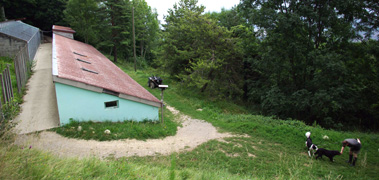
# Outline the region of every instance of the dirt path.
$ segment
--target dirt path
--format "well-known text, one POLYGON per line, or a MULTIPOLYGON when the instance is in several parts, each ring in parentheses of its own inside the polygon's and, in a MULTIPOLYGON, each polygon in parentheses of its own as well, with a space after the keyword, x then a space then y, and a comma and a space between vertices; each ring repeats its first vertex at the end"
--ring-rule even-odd
POLYGON ((31 146, 38 149, 45 150, 62 157, 78 157, 80 158, 92 156, 103 158, 110 156, 118 157, 139 156, 153 156, 158 154, 167 155, 174 152, 188 151, 195 148, 201 144, 213 139, 219 139, 227 137, 233 137, 233 135, 226 133, 218 133, 216 128, 209 123, 202 120, 192 119, 188 116, 180 115, 178 111, 173 108, 168 106, 167 108, 172 112, 177 115, 177 117, 182 123, 183 127, 179 128, 176 135, 167 137, 163 139, 158 139, 142 141, 133 139, 129 140, 104 141, 102 142, 91 140, 86 140, 70 139, 59 135, 54 132, 45 131, 39 134, 23 135, 19 135, 15 143, 20 146, 28 147, 31 146))
POLYGON ((36 64, 33 70, 33 75, 29 80, 27 86, 28 90, 26 95, 24 97, 24 102, 21 106, 21 111, 20 116, 16 117, 15 122, 19 122, 15 128, 16 132, 21 134, 33 132, 52 128, 57 127, 59 122, 57 106, 54 87, 52 77, 52 43, 45 43, 40 45, 37 52, 34 60, 36 64))

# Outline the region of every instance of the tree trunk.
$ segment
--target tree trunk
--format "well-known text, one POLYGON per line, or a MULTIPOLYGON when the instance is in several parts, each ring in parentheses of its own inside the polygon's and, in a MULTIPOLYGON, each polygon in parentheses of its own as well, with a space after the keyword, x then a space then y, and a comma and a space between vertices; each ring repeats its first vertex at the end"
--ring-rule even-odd
POLYGON ((141 39, 140 44, 140 56, 143 57, 143 51, 144 53, 143 48, 143 41, 141 39))
POLYGON ((133 33, 132 31, 133 35, 133 49, 134 63, 134 67, 136 73, 136 49, 135 45, 136 47, 135 42, 135 29, 134 14, 134 8, 133 6, 132 13, 132 27, 133 25, 132 29, 133 33))
POLYGON ((114 61, 116 64, 117 60, 117 49, 116 45, 113 46, 114 57, 114 61))
MULTIPOLYGON (((113 47, 114 57, 114 61, 116 64, 117 60, 117 43, 116 39, 117 33, 115 28, 113 28, 115 25, 115 19, 114 14, 115 13, 111 12, 111 17, 112 33, 113 47)), ((111 6, 111 10, 113 10, 113 6, 111 4, 110 8, 111 6)))
MULTIPOLYGON (((213 80, 212 76, 214 69, 211 69, 210 73, 208 75, 208 80, 209 78, 211 82, 213 80)), ((205 83, 201 89, 202 94, 206 89, 209 83, 205 83)))

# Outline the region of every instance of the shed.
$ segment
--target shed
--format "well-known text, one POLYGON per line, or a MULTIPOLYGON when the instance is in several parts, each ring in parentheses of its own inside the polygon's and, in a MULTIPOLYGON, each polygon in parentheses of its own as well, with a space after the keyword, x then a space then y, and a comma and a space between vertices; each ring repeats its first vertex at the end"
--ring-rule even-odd
POLYGON ((0 56, 13 56, 22 48, 26 46, 28 50, 29 60, 31 61, 33 60, 41 41, 41 37, 40 30, 33 26, 24 23, 20 21, 6 21, 0 23, 0 56))
POLYGON ((110 121, 114 122, 127 120, 142 121, 146 119, 151 120, 159 120, 159 109, 161 102, 155 97, 114 64, 100 52, 90 45, 62 36, 58 34, 53 34, 53 48, 52 57, 53 79, 55 86, 59 116, 61 125, 69 123, 70 119, 81 121, 110 121))
POLYGON ((74 35, 75 31, 69 27, 60 26, 56 25, 53 25, 53 26, 52 30, 54 34, 58 34, 66 37, 72 39, 74 39, 73 33, 74 35))

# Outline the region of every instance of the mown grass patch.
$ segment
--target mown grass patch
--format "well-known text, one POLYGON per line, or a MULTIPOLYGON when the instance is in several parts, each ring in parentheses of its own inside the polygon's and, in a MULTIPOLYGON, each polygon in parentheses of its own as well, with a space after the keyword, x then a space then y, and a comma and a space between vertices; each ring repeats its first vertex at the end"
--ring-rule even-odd
MULTIPOLYGON (((290 148, 286 145, 281 143, 275 143, 262 137, 238 137, 234 138, 227 138, 223 141, 212 140, 201 145, 192 151, 184 152, 176 155, 176 171, 182 171, 188 169, 196 169, 200 171, 207 171, 211 172, 220 170, 243 177, 249 177, 259 179, 377 179, 378 164, 374 161, 369 162, 368 159, 363 159, 369 153, 366 151, 360 155, 360 160, 355 167, 351 167, 345 162, 349 156, 345 155, 335 157, 335 162, 330 162, 328 158, 324 157, 323 159, 317 160, 308 157, 305 146, 300 149, 296 147, 290 148)), ((127 158, 132 162, 142 165, 148 164, 152 166, 163 168, 169 166, 171 162, 167 155, 157 157, 139 157, 127 158)))
MULTIPOLYGON (((229 179, 233 180, 244 179, 254 179, 249 176, 244 176, 232 174, 222 170, 211 171, 188 168, 180 170, 173 168, 171 164, 165 167, 158 167, 147 164, 139 164, 128 158, 107 160, 105 161, 95 158, 87 158, 83 159, 71 158, 62 158, 37 150, 32 147, 17 147, 13 145, 7 145, 0 142, 0 179, 131 179, 135 180, 154 179, 201 179, 205 180, 214 179, 229 179)), ((170 162, 171 157, 169 156, 165 158, 170 162)))
MULTIPOLYGON (((123 70, 127 72, 130 76, 142 85, 146 84, 147 78, 151 73, 160 75, 169 87, 165 92, 165 101, 181 112, 194 118, 206 120, 223 131, 239 134, 247 134, 251 138, 230 138, 227 142, 211 141, 203 144, 194 150, 177 155, 177 169, 197 168, 201 170, 212 170, 222 169, 230 173, 255 177, 259 179, 372 179, 378 178, 375 172, 379 171, 379 158, 377 154, 379 150, 379 135, 375 133, 351 132, 328 130, 317 125, 309 126, 298 120, 281 120, 274 117, 268 117, 254 114, 246 108, 227 100, 221 100, 205 94, 201 94, 192 89, 183 87, 180 82, 176 82, 163 72, 152 69, 149 74, 143 71, 134 72, 127 66, 122 66, 123 70), (342 141, 347 138, 360 138, 362 142, 362 149, 358 159, 356 167, 350 167, 346 162, 350 150, 346 149, 343 155, 334 157, 335 162, 331 163, 328 158, 317 160, 308 157, 305 145, 305 135, 306 131, 311 131, 313 141, 318 147, 333 150, 340 150, 342 141), (325 134, 329 139, 324 139, 325 134)), ((170 165, 170 161, 163 155, 162 157, 146 158, 136 157, 132 160, 143 164, 150 164, 164 167, 170 165)), ((160 91, 153 89, 148 90, 157 96, 160 91)))
POLYGON ((167 136, 171 136, 176 134, 178 124, 170 119, 171 118, 166 118, 164 125, 158 121, 148 121, 148 120, 140 122, 131 121, 117 122, 112 122, 108 121, 104 122, 95 122, 91 121, 85 122, 80 122, 72 120, 69 124, 64 125, 64 126, 52 129, 52 130, 65 137, 81 139, 90 140, 106 141, 122 139, 136 139, 141 140, 162 138, 167 136), (109 129, 109 133, 105 132, 109 129))

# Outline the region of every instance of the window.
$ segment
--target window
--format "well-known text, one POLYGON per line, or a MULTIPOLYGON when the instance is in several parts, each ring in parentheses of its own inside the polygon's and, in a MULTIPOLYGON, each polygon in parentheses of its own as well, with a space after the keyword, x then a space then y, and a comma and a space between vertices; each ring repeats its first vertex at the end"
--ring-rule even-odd
POLYGON ((91 64, 91 62, 88 62, 88 61, 77 58, 76 60, 82 62, 89 64, 91 64))
POLYGON ((75 54, 80 56, 87 57, 87 56, 76 52, 72 52, 75 54))
POLYGON ((96 74, 100 74, 98 72, 84 68, 81 68, 82 70, 96 74))
POLYGON ((119 96, 120 93, 110 90, 106 89, 103 89, 103 93, 115 96, 119 96))
POLYGON ((105 108, 118 108, 118 100, 114 101, 105 102, 104 105, 105 103, 105 108))

